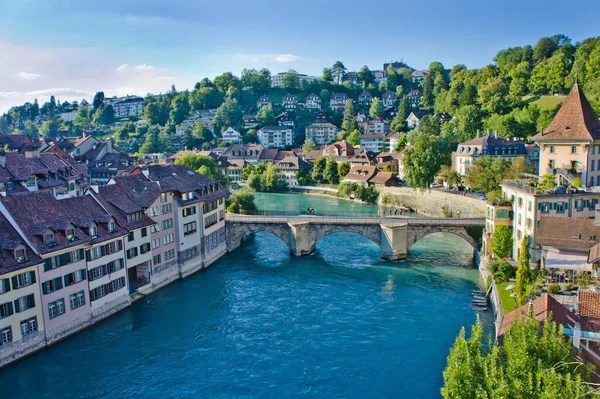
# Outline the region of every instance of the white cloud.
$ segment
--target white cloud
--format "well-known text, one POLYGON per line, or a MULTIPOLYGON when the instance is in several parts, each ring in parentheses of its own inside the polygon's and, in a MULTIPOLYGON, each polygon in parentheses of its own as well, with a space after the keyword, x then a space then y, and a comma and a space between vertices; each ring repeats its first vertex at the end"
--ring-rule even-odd
POLYGON ((120 64, 122 65, 118 66, 116 70, 118 71, 122 71, 126 69, 128 66, 128 64, 126 63, 124 64, 120 64))
POLYGON ((36 73, 20 72, 16 73, 15 72, 14 76, 26 80, 33 80, 38 78, 42 75, 36 73))
POLYGON ((280 54, 273 57, 274 61, 281 63, 286 63, 296 61, 302 58, 302 57, 296 55, 290 54, 280 54))
POLYGON ((83 90, 71 88, 51 88, 49 89, 45 89, 28 91, 24 92, 15 91, 9 92, 0 92, 0 98, 8 98, 13 97, 28 96, 30 97, 35 96, 68 95, 77 95, 77 96, 93 94, 92 92, 88 92, 83 90))
POLYGON ((176 79, 175 77, 171 76, 157 76, 156 79, 159 80, 168 80, 172 81, 176 79))
POLYGON ((154 67, 146 64, 145 63, 143 64, 137 65, 136 64, 135 69, 140 70, 150 70, 154 69, 154 67))

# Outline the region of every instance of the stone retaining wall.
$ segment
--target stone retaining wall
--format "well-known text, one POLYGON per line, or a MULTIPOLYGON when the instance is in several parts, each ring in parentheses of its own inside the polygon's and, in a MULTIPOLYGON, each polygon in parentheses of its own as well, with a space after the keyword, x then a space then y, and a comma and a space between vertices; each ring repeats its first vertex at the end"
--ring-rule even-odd
POLYGON ((417 210, 417 213, 428 216, 443 217, 442 206, 444 206, 455 215, 457 210, 460 211, 460 217, 468 218, 471 217, 485 217, 485 201, 440 190, 421 190, 408 187, 384 187, 380 193, 379 202, 382 206, 385 198, 397 205, 417 210))
POLYGON ((485 288, 485 283, 488 277, 492 277, 492 289, 489 298, 494 314, 494 326, 495 336, 497 339, 503 319, 504 315, 501 301, 500 296, 498 289, 496 285, 493 281, 493 277, 487 267, 488 262, 486 258, 482 256, 478 250, 475 254, 475 259, 479 269, 481 277, 484 283, 485 288))

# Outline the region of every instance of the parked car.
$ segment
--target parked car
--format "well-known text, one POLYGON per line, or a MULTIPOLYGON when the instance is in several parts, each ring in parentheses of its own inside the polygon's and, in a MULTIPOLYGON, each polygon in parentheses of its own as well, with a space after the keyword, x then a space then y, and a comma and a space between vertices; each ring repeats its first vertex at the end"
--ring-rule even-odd
POLYGON ((486 195, 479 195, 478 199, 481 200, 485 201, 488 199, 484 196, 486 195))

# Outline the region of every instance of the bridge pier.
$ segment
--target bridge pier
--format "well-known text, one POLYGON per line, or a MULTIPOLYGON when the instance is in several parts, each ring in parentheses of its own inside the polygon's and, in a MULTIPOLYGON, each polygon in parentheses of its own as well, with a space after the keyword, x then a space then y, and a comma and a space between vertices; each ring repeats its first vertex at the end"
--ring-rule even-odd
POLYGON ((404 224, 402 225, 380 225, 381 229, 381 255, 383 259, 395 261, 398 260, 402 260, 407 258, 408 250, 407 242, 408 232, 408 224, 404 224))
POLYGON ((315 248, 315 243, 311 242, 309 232, 309 228, 310 224, 307 222, 289 222, 288 225, 290 229, 290 254, 295 257, 306 256, 313 252, 315 248))

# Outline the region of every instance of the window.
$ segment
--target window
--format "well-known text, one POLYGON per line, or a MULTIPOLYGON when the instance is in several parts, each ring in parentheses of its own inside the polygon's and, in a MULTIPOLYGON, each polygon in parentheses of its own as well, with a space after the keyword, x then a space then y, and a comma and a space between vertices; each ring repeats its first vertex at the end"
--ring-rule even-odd
POLYGON ((128 236, 128 242, 130 242, 134 240, 135 239, 135 235, 133 231, 129 233, 128 236))
POLYGON ((90 260, 94 260, 99 258, 103 256, 102 251, 102 247, 95 247, 90 250, 90 260))
POLYGON ((151 233, 155 233, 159 231, 160 231, 160 226, 157 224, 155 224, 151 226, 151 233))
POLYGON ((81 307, 85 305, 85 298, 84 291, 79 291, 79 292, 69 295, 70 309, 73 310, 80 307, 81 307))
POLYGON ((191 206, 183 209, 182 212, 183 217, 185 217, 196 214, 196 208, 195 206, 191 206))
POLYGON ((106 264, 108 273, 113 273, 122 269, 123 269, 124 265, 124 263, 123 259, 118 259, 111 262, 110 261, 107 265, 106 264))
POLYGON ((147 235, 147 228, 145 227, 141 229, 141 237, 146 237, 147 235))
POLYGON ((577 146, 571 146, 571 154, 577 154, 577 146))
POLYGON ((518 203, 519 207, 522 207, 523 205, 523 198, 521 197, 518 198, 518 203))
POLYGON ((111 221, 108 225, 108 229, 109 233, 113 233, 115 230, 115 223, 111 221))
POLYGON ((208 215, 208 216, 204 218, 204 223, 205 227, 209 227, 217 223, 217 215, 215 212, 214 214, 208 215))
POLYGON ((150 243, 144 243, 146 244, 142 244, 139 249, 140 249, 140 254, 144 254, 150 251, 151 250, 150 245, 150 243))
POLYGON ((13 313, 13 304, 12 302, 8 302, 6 303, 0 304, 0 319, 11 316, 13 313))
POLYGON ((46 245, 54 244, 53 243, 55 242, 54 238, 54 234, 52 233, 46 233, 45 235, 44 233, 43 240, 46 245))
POLYGON ((160 196, 160 202, 166 202, 167 200, 167 195, 166 193, 162 193, 160 196))
POLYGON ((59 290, 63 288, 63 281, 61 277, 58 277, 51 280, 45 281, 47 282, 42 283, 42 290, 43 294, 48 294, 59 290))
POLYGON ((555 146, 550 146, 550 153, 556 153, 555 146))
POLYGON ((67 287, 71 285, 75 284, 84 280, 87 278, 87 273, 85 269, 81 269, 71 273, 64 276, 64 286, 67 287))
POLYGON ((184 236, 186 236, 195 233, 197 230, 196 225, 196 221, 184 224, 184 236))
POLYGON ((94 238, 95 237, 97 237, 97 228, 95 226, 91 226, 93 227, 90 227, 90 236, 94 238))
POLYGON ((90 291, 90 301, 94 301, 101 298, 105 296, 107 292, 106 287, 106 285, 102 285, 90 291))
POLYGON ((107 273, 106 265, 102 265, 91 269, 88 271, 89 277, 88 276, 89 281, 93 281, 106 275, 107 273))
POLYGON ((3 345, 12 342, 12 334, 11 327, 6 327, 1 329, 0 330, 0 345, 3 345))
POLYGON ((52 257, 52 258, 45 259, 44 271, 47 271, 61 267, 80 260, 84 259, 85 254, 83 248, 78 250, 52 257))
POLYGON ((159 254, 160 255, 155 255, 153 258, 153 265, 157 265, 161 263, 161 255, 159 254))
POLYGON ((160 238, 157 238, 152 240, 152 248, 155 249, 160 247, 160 238))
POLYGON ((64 299, 59 299, 57 300, 49 303, 48 306, 48 311, 49 319, 52 319, 61 315, 65 313, 65 310, 64 299))
POLYGON ((12 287, 14 290, 22 288, 30 285, 35 283, 36 281, 35 275, 35 271, 32 271, 23 273, 20 274, 12 277, 12 287))
POLYGON ((549 166, 551 169, 555 169, 555 160, 551 159, 550 161, 549 159, 549 166))
POLYGON ((194 198, 193 192, 182 193, 182 199, 185 201, 190 200, 194 198))
POLYGON ((166 245, 170 243, 174 242, 174 234, 172 233, 164 236, 163 237, 163 245, 166 245))
POLYGON ((138 255, 138 251, 137 247, 132 248, 128 249, 126 253, 127 259, 131 259, 137 256, 138 255))
POLYGON ((35 177, 29 177, 26 182, 26 186, 28 187, 32 187, 36 185, 36 181, 35 177))
POLYGON ((20 325, 21 331, 22 336, 24 337, 37 331, 38 330, 37 321, 37 317, 33 317, 28 319, 21 321, 20 325))
POLYGON ((0 279, 0 294, 2 294, 10 291, 11 290, 10 283, 10 279, 6 278, 2 279, 0 279))
POLYGON ((111 292, 113 292, 123 288, 123 283, 124 283, 122 278, 121 278, 111 281, 111 292))
POLYGON ((173 220, 171 217, 170 219, 164 220, 162 222, 162 230, 168 229, 173 227, 173 220))
POLYGON ((67 239, 71 239, 70 240, 75 238, 74 229, 67 229, 65 232, 67 239))
POLYGON ((591 171, 594 171, 595 169, 595 160, 592 160, 591 163, 591 171))
POLYGON ((522 222, 522 218, 520 214, 518 216, 518 225, 521 225, 522 222))
POLYGON ((165 204, 161 206, 161 210, 162 214, 166 214, 172 212, 172 205, 170 202, 169 204, 165 204))
POLYGON ((35 303, 34 294, 32 294, 19 298, 14 301, 14 309, 16 313, 19 313, 35 307, 35 303))
POLYGON ((129 223, 140 221, 142 218, 142 212, 135 212, 127 215, 127 219, 129 223))
POLYGON ((173 249, 169 250, 164 253, 165 262, 167 260, 169 260, 175 257, 175 250, 173 249))

